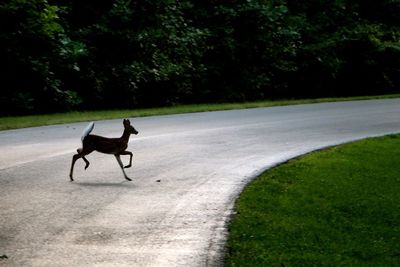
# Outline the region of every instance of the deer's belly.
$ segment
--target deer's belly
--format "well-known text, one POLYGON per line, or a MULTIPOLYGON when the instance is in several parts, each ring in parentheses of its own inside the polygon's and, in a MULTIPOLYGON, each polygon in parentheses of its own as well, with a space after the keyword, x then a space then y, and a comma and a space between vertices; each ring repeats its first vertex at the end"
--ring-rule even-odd
POLYGON ((125 151, 126 147, 109 147, 105 148, 98 148, 95 150, 101 153, 110 154, 118 154, 124 151, 125 151))

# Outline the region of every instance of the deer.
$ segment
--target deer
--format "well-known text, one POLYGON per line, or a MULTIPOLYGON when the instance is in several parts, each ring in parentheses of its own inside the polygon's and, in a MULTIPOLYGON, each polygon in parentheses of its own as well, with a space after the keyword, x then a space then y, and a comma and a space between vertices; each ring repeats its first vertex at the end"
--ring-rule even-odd
POLYGON ((128 146, 129 139, 131 134, 137 135, 138 131, 133 127, 128 119, 124 119, 123 122, 124 130, 122 136, 118 138, 109 138, 101 136, 95 135, 90 134, 94 127, 94 122, 89 123, 89 124, 84 130, 81 137, 82 144, 82 148, 77 148, 77 154, 73 155, 70 171, 70 182, 74 181, 73 176, 73 171, 75 163, 81 157, 85 162, 85 170, 89 167, 90 163, 85 157, 87 155, 95 151, 107 154, 113 154, 122 170, 123 173, 126 180, 132 181, 126 174, 124 170, 126 168, 130 168, 132 165, 132 152, 126 150, 128 146), (122 155, 129 155, 130 157, 129 164, 124 167, 120 157, 122 155))

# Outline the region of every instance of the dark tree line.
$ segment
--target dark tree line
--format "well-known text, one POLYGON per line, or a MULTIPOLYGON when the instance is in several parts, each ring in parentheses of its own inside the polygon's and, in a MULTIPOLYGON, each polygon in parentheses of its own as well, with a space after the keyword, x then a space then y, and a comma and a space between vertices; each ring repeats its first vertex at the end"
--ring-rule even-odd
POLYGON ((74 109, 130 108, 206 102, 245 101, 264 99, 361 95, 399 92, 400 78, 400 0, 309 0, 305 1, 287 0, 233 0, 229 1, 171 0, 114 0, 110 1, 76 0, 1 0, 0 5, 0 115, 6 115, 63 111, 74 109))

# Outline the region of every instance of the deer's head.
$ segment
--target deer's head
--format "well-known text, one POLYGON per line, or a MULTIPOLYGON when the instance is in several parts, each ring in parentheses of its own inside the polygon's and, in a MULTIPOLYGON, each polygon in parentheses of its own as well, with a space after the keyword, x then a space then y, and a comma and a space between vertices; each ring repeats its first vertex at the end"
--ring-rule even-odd
POLYGON ((124 118, 123 123, 125 130, 129 130, 127 131, 131 134, 133 134, 137 135, 138 133, 138 132, 131 124, 129 120, 130 119, 125 119, 124 118))

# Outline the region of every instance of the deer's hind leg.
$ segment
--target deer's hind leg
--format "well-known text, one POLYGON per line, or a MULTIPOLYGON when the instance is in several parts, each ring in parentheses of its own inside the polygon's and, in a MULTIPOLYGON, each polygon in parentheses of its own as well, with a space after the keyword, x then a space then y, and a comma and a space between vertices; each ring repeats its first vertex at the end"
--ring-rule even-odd
POLYGON ((90 163, 89 162, 84 156, 92 152, 93 150, 78 149, 77 151, 78 153, 73 156, 71 165, 70 172, 69 177, 70 175, 70 181, 74 181, 73 176, 73 171, 76 160, 79 160, 77 159, 81 158, 85 161, 86 165, 85 166, 85 170, 87 169, 90 163))
POLYGON ((86 164, 84 168, 85 170, 89 167, 90 163, 83 155, 82 158, 85 162, 85 164, 86 164))
POLYGON ((72 159, 71 168, 70 167, 70 172, 69 177, 70 175, 70 181, 74 181, 73 176, 73 171, 76 160, 80 158, 82 156, 79 154, 75 154, 72 159))

